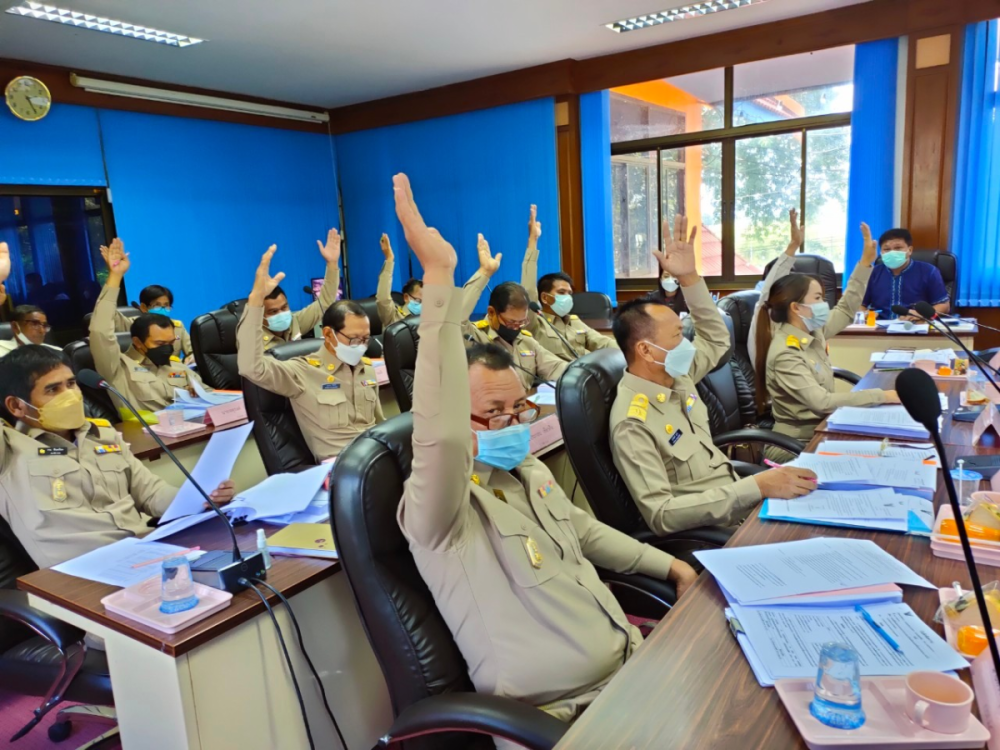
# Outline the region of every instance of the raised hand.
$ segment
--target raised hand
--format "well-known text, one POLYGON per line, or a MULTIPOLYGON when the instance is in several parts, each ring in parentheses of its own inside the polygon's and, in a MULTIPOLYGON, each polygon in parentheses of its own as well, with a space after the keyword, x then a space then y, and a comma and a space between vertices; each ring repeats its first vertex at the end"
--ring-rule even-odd
POLYGON ((790 241, 786 251, 788 255, 792 256, 800 249, 804 242, 805 234, 805 230, 804 221, 800 222, 798 218, 798 212, 796 208, 789 211, 790 231, 790 241))
POLYGON ((861 225, 861 230, 863 237, 863 246, 861 258, 859 262, 870 266, 873 265, 877 257, 877 243, 872 237, 870 228, 864 221, 861 225))
POLYGON ((688 235, 688 218, 677 214, 674 220, 674 226, 672 232, 668 222, 664 219, 662 232, 665 239, 664 247, 662 252, 654 249, 653 253, 659 262, 661 268, 679 281, 682 286, 687 286, 697 280, 697 269, 695 257, 694 244, 698 230, 697 225, 693 226, 688 235))
POLYGON ((498 253, 495 257, 492 256, 489 245, 481 232, 478 236, 477 247, 481 272, 490 277, 499 269, 502 257, 502 253, 498 253))
POLYGON ((100 246, 100 252, 108 267, 111 276, 123 277, 130 267, 130 261, 128 255, 125 251, 123 242, 117 237, 112 240, 111 246, 100 246))
POLYGON ((445 283, 447 275, 453 284, 454 270, 457 265, 457 255, 451 244, 444 239, 436 229, 427 227, 416 205, 408 178, 405 174, 400 173, 393 177, 393 185, 397 217, 402 225, 407 242, 418 258, 426 274, 431 271, 435 271, 433 280, 424 279, 429 283, 445 283))
POLYGON ((317 240, 319 251, 328 264, 338 262, 341 254, 341 238, 336 228, 331 228, 328 232, 326 246, 319 240, 317 240))
POLYGON ((542 234, 542 224, 536 220, 537 212, 537 206, 533 203, 530 208, 528 227, 529 231, 529 243, 536 243, 542 234))
POLYGON ((393 259, 394 255, 388 235, 383 233, 380 239, 380 243, 381 249, 386 260, 388 261, 393 259))
POLYGON ((271 245, 263 255, 255 273, 254 285, 248 299, 248 304, 255 306, 262 306, 264 298, 273 291, 285 277, 285 272, 279 272, 272 277, 270 273, 270 263, 277 249, 277 245, 271 245))

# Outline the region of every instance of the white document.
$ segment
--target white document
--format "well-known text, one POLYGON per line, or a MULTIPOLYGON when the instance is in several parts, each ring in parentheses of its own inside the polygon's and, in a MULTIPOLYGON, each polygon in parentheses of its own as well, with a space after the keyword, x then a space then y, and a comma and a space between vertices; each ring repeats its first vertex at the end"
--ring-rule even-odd
POLYGON ((929 324, 921 324, 893 321, 887 328, 887 333, 892 334, 929 334, 929 324))
POLYGON ((309 506, 316 496, 332 469, 331 464, 325 463, 310 469, 296 473, 285 473, 272 475, 256 486, 243 492, 231 503, 223 509, 231 518, 239 518, 247 521, 260 520, 302 512, 309 506))
POLYGON ((919 462, 926 460, 934 460, 940 468, 941 462, 933 443, 886 443, 884 449, 882 441, 873 441, 825 440, 817 447, 817 452, 835 454, 874 457, 886 457, 904 459, 919 462))
MULTIPOLYGON (((52 569, 62 573, 110 585, 126 587, 160 574, 160 568, 156 563, 134 568, 137 563, 145 562, 183 551, 186 548, 175 545, 154 542, 141 544, 139 538, 131 537, 97 549, 78 557, 55 566, 52 569)), ((194 559, 202 553, 190 553, 188 559, 194 559)))
POLYGON ((932 589, 936 587, 869 540, 817 537, 805 540, 754 546, 695 551, 694 555, 739 603, 747 604, 775 597, 827 591, 889 583, 906 584, 932 589))
POLYGON ((968 667, 968 662, 926 624, 904 603, 875 603, 864 606, 868 613, 901 648, 896 652, 853 607, 743 607, 733 604, 732 609, 749 640, 759 664, 771 679, 815 677, 821 649, 826 642, 847 643, 859 653, 861 676, 889 676, 904 675, 917 670, 950 671, 968 667))
POLYGON ((264 520, 269 524, 285 526, 294 523, 326 523, 330 518, 329 492, 322 487, 307 507, 302 511, 279 516, 268 517, 264 520))
POLYGON ((881 486, 905 489, 935 490, 937 486, 937 467, 903 458, 879 457, 881 458, 861 459, 869 463, 873 478, 872 484, 881 486))
POLYGON ((226 394, 207 391, 202 383, 196 378, 192 378, 190 381, 200 399, 212 405, 219 405, 232 402, 243 398, 242 394, 226 394))
MULTIPOLYGON (((213 433, 191 474, 195 480, 206 492, 211 493, 223 481, 230 477, 237 458, 251 431, 253 422, 245 425, 213 433)), ((166 523, 182 516, 201 513, 204 509, 205 501, 203 497, 189 480, 185 480, 171 504, 161 518, 161 523, 166 523)))
POLYGON ((555 389, 548 385, 543 384, 538 387, 536 394, 530 397, 530 399, 539 406, 555 406, 555 389))
POLYGON ((829 418, 831 429, 843 427, 856 427, 871 430, 875 429, 880 434, 888 436, 907 437, 928 436, 928 430, 911 418, 903 405, 884 405, 877 407, 854 407, 846 406, 837 408, 829 418))
POLYGON ((870 356, 870 362, 884 366, 899 365, 909 365, 914 359, 914 352, 906 350, 888 350, 885 352, 873 352, 870 356))
POLYGON ((909 505, 904 497, 897 495, 891 488, 859 491, 834 491, 818 490, 797 499, 791 500, 768 499, 769 514, 807 519, 832 520, 869 519, 899 521, 905 530, 906 517, 909 505))
POLYGON ((212 509, 198 514, 184 516, 168 523, 160 525, 150 533, 142 537, 140 541, 144 543, 157 541, 199 524, 212 518, 219 518, 212 509))
POLYGON ((811 453, 803 453, 786 465, 813 470, 817 475, 818 484, 843 483, 874 484, 874 477, 870 467, 871 459, 854 456, 830 456, 811 453))

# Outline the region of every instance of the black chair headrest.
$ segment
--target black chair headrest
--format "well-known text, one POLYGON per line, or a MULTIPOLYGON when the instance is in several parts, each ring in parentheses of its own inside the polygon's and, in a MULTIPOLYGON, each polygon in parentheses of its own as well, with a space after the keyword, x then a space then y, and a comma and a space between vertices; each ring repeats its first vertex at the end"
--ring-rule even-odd
MULTIPOLYGON (((800 254, 795 256, 793 272, 811 275, 819 278, 823 286, 825 298, 832 308, 837 302, 837 289, 840 283, 841 275, 836 272, 834 265, 829 259, 818 255, 810 254, 800 254)), ((776 260, 775 258, 766 265, 764 276, 769 272, 776 260)))
MULTIPOLYGON (((733 322, 727 313, 720 309, 719 313, 728 328, 730 336, 730 343, 729 347, 723 356, 712 370, 711 372, 715 372, 728 365, 733 356, 734 346, 734 326, 733 322)), ((691 316, 687 316, 682 322, 682 334, 688 339, 692 341, 695 339, 695 333, 694 322, 691 316)))
POLYGON ((241 318, 247 302, 247 298, 241 298, 230 302, 223 305, 222 308, 227 310, 237 317, 237 319, 241 318))
POLYGON ((236 331, 239 319, 229 310, 220 309, 199 316, 192 322, 190 331, 192 346, 199 374, 203 381, 212 388, 230 390, 238 390, 241 386, 237 363, 236 331))
POLYGON ((14 337, 11 324, 5 322, 0 324, 0 340, 12 340, 14 337))
POLYGON ((291 342, 274 347, 268 353, 280 361, 287 361, 296 357, 311 355, 318 351, 323 344, 322 339, 301 339, 296 341, 291 342))
POLYGON ((419 345, 419 316, 411 316, 389 326, 383 334, 384 354, 388 376, 401 412, 408 412, 412 406, 413 382, 417 353, 419 345))
POLYGON ((353 300, 363 308, 370 322, 370 332, 372 336, 381 335, 383 331, 382 323, 378 313, 377 302, 375 296, 361 299, 353 300))

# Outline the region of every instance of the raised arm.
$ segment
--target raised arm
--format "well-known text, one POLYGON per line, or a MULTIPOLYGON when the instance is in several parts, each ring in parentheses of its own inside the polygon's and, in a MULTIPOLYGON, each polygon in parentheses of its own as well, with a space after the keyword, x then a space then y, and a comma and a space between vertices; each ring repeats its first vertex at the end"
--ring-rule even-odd
POLYGON ((462 294, 454 287, 454 275, 457 259, 454 249, 437 231, 426 226, 414 201, 407 176, 400 174, 393 177, 396 209, 408 243, 424 267, 424 296, 420 327, 420 345, 414 374, 412 467, 398 512, 398 520, 404 533, 412 543, 429 550, 446 551, 459 540, 469 511, 469 485, 472 461, 469 416, 471 412, 468 371, 461 331, 462 294))
POLYGON ((768 299, 772 287, 777 281, 792 272, 795 260, 795 256, 804 241, 804 222, 799 222, 797 210, 792 208, 789 212, 790 228, 790 241, 784 253, 778 257, 765 277, 758 301, 753 312, 747 342, 748 351, 751 362, 756 362, 756 332, 758 313, 768 299))
POLYGON ((394 270, 394 255, 388 235, 383 233, 380 240, 380 245, 385 259, 379 275, 376 293, 377 312, 384 328, 397 320, 395 304, 391 296, 391 288, 394 270))
POLYGON ((851 276, 840 300, 836 306, 831 312, 829 320, 822 330, 827 338, 834 336, 853 323, 855 313, 859 310, 872 273, 877 254, 877 245, 871 236, 870 230, 867 224, 862 223, 861 228, 864 239, 862 255, 851 276))
POLYGON ((304 387, 289 364, 265 355, 261 331, 264 317, 263 301, 278 285, 285 275, 282 271, 272 277, 269 270, 272 257, 278 248, 272 244, 263 255, 256 271, 253 287, 249 295, 246 307, 237 327, 237 364, 240 375, 258 385, 279 395, 291 398, 300 394, 304 387))
POLYGON ((100 375, 108 381, 112 381, 119 376, 121 365, 120 349, 115 331, 115 318, 120 287, 124 275, 130 267, 130 262, 122 241, 116 237, 109 246, 101 246, 100 250, 109 270, 108 278, 98 297, 90 323, 90 347, 96 368, 100 375))
POLYGON ((530 208, 528 228, 528 239, 526 251, 522 264, 522 270, 521 285, 527 290, 530 301, 539 302, 537 287, 537 265, 539 253, 537 244, 542 232, 541 223, 536 220, 537 206, 532 204, 530 208))
POLYGON ((326 263, 324 281, 318 300, 293 314, 302 332, 306 332, 312 329, 321 322, 323 314, 336 300, 340 282, 339 260, 341 253, 341 238, 337 229, 331 228, 328 232, 326 245, 317 240, 319 250, 326 263))
POLYGON ((502 258, 502 253, 498 253, 494 258, 491 253, 489 246, 483 235, 479 233, 477 243, 477 249, 480 266, 477 272, 466 283, 462 291, 461 321, 467 320, 471 317, 480 298, 490 279, 499 268, 502 258))

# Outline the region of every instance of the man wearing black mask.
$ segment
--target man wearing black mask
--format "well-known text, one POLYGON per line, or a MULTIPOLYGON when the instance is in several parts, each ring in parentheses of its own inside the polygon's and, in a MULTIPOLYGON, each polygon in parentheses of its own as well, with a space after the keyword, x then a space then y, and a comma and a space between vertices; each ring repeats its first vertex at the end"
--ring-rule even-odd
MULTIPOLYGON (((109 247, 100 247, 109 271, 108 279, 98 298, 90 324, 90 345, 96 369, 100 375, 130 400, 137 408, 150 411, 160 410, 173 403, 175 388, 186 388, 193 394, 195 381, 201 383, 197 375, 174 354, 175 330, 173 321, 165 315, 148 313, 138 316, 131 324, 132 345, 125 353, 121 352, 115 331, 115 312, 121 282, 130 265, 123 243, 117 237, 109 247)), ((113 397, 121 412, 123 406, 113 397)))

